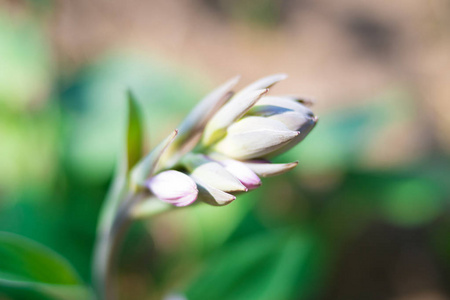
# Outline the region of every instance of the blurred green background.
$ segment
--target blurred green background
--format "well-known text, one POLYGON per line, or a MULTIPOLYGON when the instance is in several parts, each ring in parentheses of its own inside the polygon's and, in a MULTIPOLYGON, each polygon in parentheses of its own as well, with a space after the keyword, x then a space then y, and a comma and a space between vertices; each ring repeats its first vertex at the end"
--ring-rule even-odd
POLYGON ((303 143, 277 159, 280 163, 299 160, 299 166, 288 174, 264 180, 262 187, 225 207, 198 206, 175 210, 132 226, 121 256, 119 284, 121 299, 259 299, 270 300, 297 299, 450 299, 450 3, 444 0, 361 1, 263 0, 134 0, 130 1, 80 0, 0 0, 0 232, 0 268, 0 299, 87 299, 86 290, 77 287, 90 284, 90 263, 98 213, 109 184, 125 128, 125 90, 132 89, 144 109, 149 144, 154 145, 175 128, 193 105, 212 88, 237 74, 243 75, 241 86, 266 75, 286 71, 291 77, 274 88, 272 94, 296 94, 316 99, 315 113, 321 117, 318 125, 303 143))

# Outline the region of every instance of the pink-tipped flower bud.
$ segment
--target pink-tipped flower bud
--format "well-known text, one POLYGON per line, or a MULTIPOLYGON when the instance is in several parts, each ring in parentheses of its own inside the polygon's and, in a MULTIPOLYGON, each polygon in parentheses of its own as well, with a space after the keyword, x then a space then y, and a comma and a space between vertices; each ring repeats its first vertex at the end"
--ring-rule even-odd
POLYGON ((238 178, 241 183, 250 190, 257 188, 261 185, 261 181, 259 177, 248 167, 243 163, 235 160, 229 159, 224 160, 219 162, 224 166, 226 170, 232 174, 237 178, 238 178))
POLYGON ((198 191, 196 183, 187 175, 178 171, 170 170, 159 173, 147 181, 147 186, 154 195, 161 200, 176 206, 186 206, 192 203, 197 199, 198 191))

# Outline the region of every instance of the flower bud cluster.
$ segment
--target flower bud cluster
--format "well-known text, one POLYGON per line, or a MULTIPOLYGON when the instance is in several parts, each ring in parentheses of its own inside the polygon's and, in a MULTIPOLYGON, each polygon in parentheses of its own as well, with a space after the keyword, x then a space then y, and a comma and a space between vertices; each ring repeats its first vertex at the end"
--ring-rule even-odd
POLYGON ((257 81, 235 94, 230 89, 236 84, 237 79, 231 80, 210 94, 197 106, 180 126, 178 138, 163 147, 158 164, 160 170, 165 170, 147 180, 147 186, 154 195, 160 199, 177 206, 189 205, 198 199, 213 205, 225 205, 236 199, 236 194, 254 189, 261 185, 260 177, 266 177, 281 174, 295 167, 298 163, 274 164, 267 159, 286 151, 303 140, 317 123, 317 118, 308 107, 311 102, 290 96, 267 96, 269 89, 277 82, 286 78, 283 73, 266 77, 257 81))

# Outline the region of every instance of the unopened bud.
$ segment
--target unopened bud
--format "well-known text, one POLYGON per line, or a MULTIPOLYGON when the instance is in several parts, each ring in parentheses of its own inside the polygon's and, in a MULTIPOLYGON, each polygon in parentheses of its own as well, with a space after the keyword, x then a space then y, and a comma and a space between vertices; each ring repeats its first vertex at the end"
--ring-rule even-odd
POLYGON ((159 199, 177 206, 185 206, 191 204, 196 200, 198 193, 197 185, 188 175, 174 170, 169 170, 158 174, 152 177, 147 181, 147 185, 151 192, 159 199))
POLYGON ((202 142, 205 146, 209 146, 225 135, 227 127, 244 115, 268 90, 266 89, 261 89, 259 90, 251 90, 247 92, 238 94, 231 98, 210 120, 205 128, 202 142))
POLYGON ((293 131, 286 127, 282 122, 262 117, 249 116, 251 117, 246 117, 231 125, 228 129, 227 135, 214 147, 216 151, 232 158, 243 160, 261 157, 271 153, 287 144, 294 138, 299 135, 299 131, 293 131))
POLYGON ((302 132, 309 131, 314 125, 315 116, 311 110, 302 104, 290 98, 282 97, 266 96, 259 101, 248 113, 248 115, 262 116, 279 121, 286 125, 289 129, 302 132))
POLYGON ((228 192, 235 192, 246 191, 248 190, 233 174, 228 171, 221 165, 217 162, 209 159, 205 156, 201 154, 189 154, 183 159, 183 163, 190 172, 192 178, 198 182, 202 182, 208 185, 223 191, 228 192))
POLYGON ((235 160, 229 159, 224 160, 219 162, 224 166, 226 170, 233 174, 243 184, 250 190, 257 188, 261 185, 261 181, 259 177, 248 167, 243 163, 235 160))

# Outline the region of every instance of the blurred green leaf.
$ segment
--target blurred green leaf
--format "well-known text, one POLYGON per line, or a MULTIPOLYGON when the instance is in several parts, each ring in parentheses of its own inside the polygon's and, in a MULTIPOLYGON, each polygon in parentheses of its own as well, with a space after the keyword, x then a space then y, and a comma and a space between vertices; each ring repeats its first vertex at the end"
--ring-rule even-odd
POLYGON ((134 96, 131 91, 128 91, 128 117, 127 140, 127 169, 129 170, 142 158, 143 154, 143 138, 144 130, 143 126, 141 122, 140 113, 140 109, 138 104, 134 96))
POLYGON ((317 236, 310 232, 270 231, 251 238, 246 238, 242 241, 228 248, 224 248, 221 252, 210 260, 206 268, 186 291, 187 298, 191 300, 202 299, 263 299, 293 299, 311 294, 317 286, 317 280, 321 270, 321 265, 324 261, 319 246, 317 236))
MULTIPOLYGON (((1 143, 0 152, 0 191, 6 194, 15 193, 28 189, 33 188, 38 192, 48 191, 53 183, 57 167, 57 152, 56 145, 58 136, 57 131, 57 127, 58 114, 53 107, 49 107, 29 114, 25 114, 18 112, 12 112, 6 109, 0 109, 0 139, 1 143)), ((1 205, 11 201, 12 197, 3 197, 1 205)))
POLYGON ((50 90, 53 73, 50 51, 44 34, 40 31, 41 27, 36 22, 29 19, 21 18, 14 18, 5 12, 0 11, 0 56, 2 60, 0 71, 0 103, 11 109, 24 109, 45 99, 50 90))
POLYGON ((36 295, 31 299, 78 299, 79 295, 88 296, 88 291, 83 287, 79 277, 71 265, 63 258, 56 253, 40 244, 18 235, 4 232, 0 232, 0 294, 5 293, 9 295, 15 295, 15 299, 29 299, 30 295, 36 295))
POLYGON ((417 177, 395 182, 395 180, 385 187, 385 197, 384 195, 381 209, 386 218, 396 224, 406 226, 420 226, 435 219, 442 211, 445 199, 442 191, 438 185, 423 178, 417 177))

